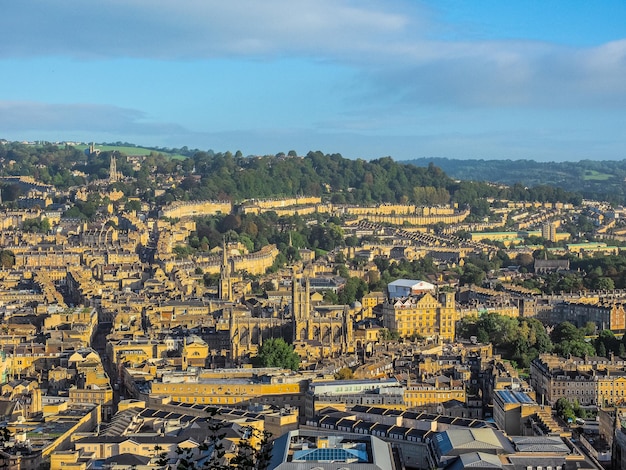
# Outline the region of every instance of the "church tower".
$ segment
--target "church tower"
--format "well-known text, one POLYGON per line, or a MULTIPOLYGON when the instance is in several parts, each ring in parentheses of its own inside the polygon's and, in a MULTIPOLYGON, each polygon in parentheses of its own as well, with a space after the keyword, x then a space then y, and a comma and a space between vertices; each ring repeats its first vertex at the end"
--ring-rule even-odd
POLYGON ((310 315, 310 285, 307 277, 304 280, 304 287, 302 284, 296 273, 296 267, 293 268, 292 285, 292 319, 294 327, 293 335, 295 341, 301 341, 309 339, 309 328, 308 322, 310 315))
POLYGON ((116 164, 116 159, 114 154, 111 154, 109 173, 109 182, 113 183, 119 181, 119 175, 117 171, 116 164))
POLYGON ((235 318, 235 316, 232 307, 229 310, 229 315, 228 319, 229 323, 230 341, 230 355, 231 365, 234 365, 238 362, 240 354, 240 339, 239 320, 235 318))
POLYGON ((232 277, 230 262, 228 255, 225 238, 223 242, 222 261, 220 271, 219 291, 218 294, 220 300, 229 301, 229 302, 233 300, 232 277))
POLYGON ((353 321, 352 315, 350 311, 347 306, 344 309, 342 319, 342 337, 341 339, 342 343, 341 348, 343 353, 352 352, 355 344, 354 338, 353 321))

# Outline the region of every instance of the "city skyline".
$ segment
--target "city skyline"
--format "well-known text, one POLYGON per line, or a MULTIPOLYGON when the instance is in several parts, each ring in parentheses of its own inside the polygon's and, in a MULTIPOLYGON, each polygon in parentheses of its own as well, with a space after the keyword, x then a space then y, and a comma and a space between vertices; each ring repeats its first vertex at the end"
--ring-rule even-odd
POLYGON ((503 2, 321 1, 288 2, 283 0, 223 2, 193 0, 185 2, 108 1, 92 4, 70 0, 63 2, 14 2, 5 7, 5 34, 0 49, 4 85, 0 97, 0 138, 15 140, 127 141, 142 145, 240 151, 247 155, 316 150, 365 160, 389 155, 399 161, 423 157, 558 160, 626 159, 624 129, 626 122, 626 5, 620 2, 503 2))

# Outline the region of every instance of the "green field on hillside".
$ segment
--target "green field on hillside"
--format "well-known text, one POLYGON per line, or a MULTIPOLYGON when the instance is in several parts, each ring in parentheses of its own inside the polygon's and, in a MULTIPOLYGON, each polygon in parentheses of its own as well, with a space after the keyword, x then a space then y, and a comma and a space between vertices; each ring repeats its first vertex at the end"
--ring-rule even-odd
POLYGON ((611 175, 606 173, 602 173, 594 170, 585 170, 583 177, 583 180, 594 181, 605 181, 611 178, 613 176, 611 175))

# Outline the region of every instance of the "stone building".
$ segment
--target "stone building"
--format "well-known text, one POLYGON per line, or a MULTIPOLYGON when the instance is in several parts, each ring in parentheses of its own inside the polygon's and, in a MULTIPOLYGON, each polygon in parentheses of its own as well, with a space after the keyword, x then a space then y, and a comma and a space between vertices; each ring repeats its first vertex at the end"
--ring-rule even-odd
POLYGON ((403 297, 386 299, 382 306, 383 318, 383 326, 389 330, 396 332, 402 337, 407 337, 418 334, 424 337, 431 337, 441 341, 453 341, 455 336, 455 324, 458 318, 458 313, 455 306, 454 293, 442 293, 436 297, 428 291, 420 294, 403 297))
POLYGON ((553 405, 560 398, 565 398, 572 402, 578 401, 582 405, 614 406, 626 403, 626 366, 623 359, 590 357, 586 358, 564 358, 554 355, 544 354, 532 361, 530 370, 531 380, 531 385, 537 392, 539 402, 553 405))

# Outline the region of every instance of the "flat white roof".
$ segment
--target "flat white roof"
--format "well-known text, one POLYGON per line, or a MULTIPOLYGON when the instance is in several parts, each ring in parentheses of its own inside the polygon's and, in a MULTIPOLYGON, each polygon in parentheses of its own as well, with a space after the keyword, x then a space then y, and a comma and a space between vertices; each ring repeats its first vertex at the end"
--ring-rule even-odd
POLYGON ((435 287, 434 285, 425 281, 419 280, 401 279, 392 282, 387 285, 393 287, 397 287, 413 289, 434 289, 435 287))
POLYGON ((404 287, 411 288, 415 285, 422 281, 417 280, 403 279, 399 279, 387 284, 390 286, 404 287))

